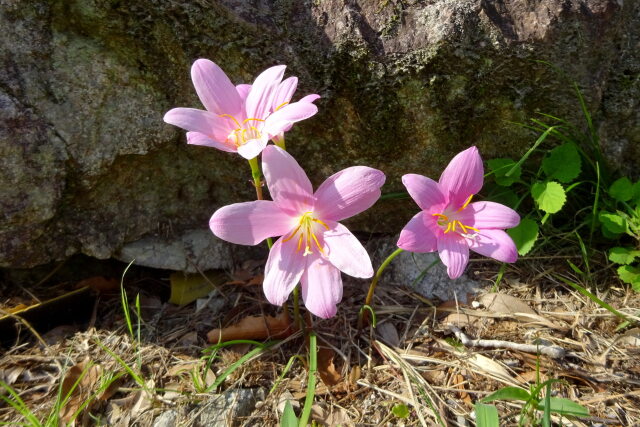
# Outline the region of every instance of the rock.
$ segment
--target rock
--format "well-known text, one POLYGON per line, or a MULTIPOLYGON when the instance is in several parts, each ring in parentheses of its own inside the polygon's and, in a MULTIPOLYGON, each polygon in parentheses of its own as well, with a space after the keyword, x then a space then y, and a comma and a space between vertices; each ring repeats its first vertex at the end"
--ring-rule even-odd
MULTIPOLYGON (((448 277, 445 266, 439 260, 438 253, 420 253, 402 252, 393 260, 389 266, 384 279, 387 283, 402 285, 415 289, 415 291, 429 299, 438 299, 442 301, 448 301, 456 299, 462 303, 467 303, 468 295, 477 293, 481 288, 481 284, 469 278, 468 274, 472 271, 472 265, 467 267, 466 272, 459 278, 453 280, 448 277)), ((395 244, 397 237, 390 239, 382 239, 372 242, 369 247, 376 246, 377 248, 374 253, 374 265, 378 266, 397 248, 395 244)))
MULTIPOLYGON (((162 123, 162 114, 174 106, 200 107, 189 77, 189 67, 196 58, 207 57, 221 65, 234 82, 249 82, 265 67, 279 63, 288 64, 288 74, 301 78, 297 96, 319 92, 319 115, 296 125, 287 136, 287 146, 317 185, 337 170, 359 163, 383 169, 388 177, 384 191, 400 191, 400 175, 410 172, 436 177, 455 153, 475 143, 485 158, 521 155, 536 139, 529 131, 508 122, 522 122, 542 111, 583 124, 580 108, 568 80, 537 60, 552 62, 583 89, 605 152, 636 176, 640 149, 640 2, 616 0, 519 0, 515 1, 437 0, 426 2, 370 2, 350 0, 241 2, 234 0, 191 1, 37 0, 26 2, 7 0, 0 5, 0 26, 5 30, 0 41, 0 153, 4 161, 0 177, 0 267, 27 268, 81 253, 101 259, 135 253, 148 265, 188 267, 188 241, 215 257, 220 251, 192 234, 192 230, 206 230, 208 218, 220 205, 253 199, 248 165, 239 157, 203 147, 186 146, 184 132, 162 123)), ((348 224, 357 231, 396 233, 409 217, 406 203, 384 202, 348 224)))
POLYGON ((254 409, 258 401, 264 400, 265 396, 265 389, 234 389, 221 394, 212 396, 205 404, 193 410, 199 414, 194 426, 211 427, 219 426, 224 427, 231 425, 240 425, 238 417, 248 417, 254 409))
POLYGON ((178 416, 178 413, 173 410, 169 410, 164 412, 154 420, 153 427, 175 427, 178 416))

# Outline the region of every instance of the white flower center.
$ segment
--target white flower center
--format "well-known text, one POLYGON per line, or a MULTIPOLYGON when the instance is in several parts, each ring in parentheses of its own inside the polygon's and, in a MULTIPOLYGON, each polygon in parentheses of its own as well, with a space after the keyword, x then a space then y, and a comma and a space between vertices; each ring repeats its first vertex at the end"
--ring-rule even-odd
POLYGON ((301 250, 304 245, 305 250, 303 255, 306 256, 313 253, 314 244, 320 253, 324 254, 324 252, 321 244, 316 236, 320 230, 317 228, 322 227, 329 231, 328 225, 320 219, 313 217, 313 212, 308 211, 304 213, 299 219, 298 224, 288 237, 283 240, 283 243, 293 239, 297 234, 298 236, 297 252, 301 250))

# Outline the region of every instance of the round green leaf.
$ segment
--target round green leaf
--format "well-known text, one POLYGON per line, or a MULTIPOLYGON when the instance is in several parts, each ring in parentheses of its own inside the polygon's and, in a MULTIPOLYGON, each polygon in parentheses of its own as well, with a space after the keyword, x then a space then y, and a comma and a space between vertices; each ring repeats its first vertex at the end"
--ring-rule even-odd
POLYGON ((631 284, 633 289, 640 292, 640 268, 627 265, 619 267, 617 271, 619 276, 622 281, 626 283, 631 284))
POLYGON ((630 180, 626 177, 622 177, 614 182, 609 189, 609 195, 618 201, 623 202, 628 201, 632 199, 634 190, 633 185, 630 180))
POLYGON ((530 219, 524 218, 517 227, 507 230, 507 232, 514 241, 516 245, 519 255, 523 256, 529 253, 538 237, 539 228, 537 223, 530 219))
POLYGON ((542 167, 549 180, 554 179, 563 183, 567 183, 577 178, 581 170, 581 157, 575 144, 571 143, 565 143, 551 150, 548 156, 543 159, 542 167))
POLYGON ((392 408, 392 412, 396 417, 401 418, 407 418, 409 415, 409 410, 406 404, 397 404, 392 408))
POLYGON ((492 159, 487 162, 490 169, 493 173, 494 179, 498 185, 508 187, 520 179, 521 173, 521 167, 519 166, 515 167, 516 163, 512 159, 506 158, 500 158, 496 159, 492 159), (510 172, 512 173, 508 176, 506 175, 510 172))
POLYGON ((537 182, 532 186, 531 191, 532 196, 536 203, 539 209, 547 213, 552 214, 558 212, 562 207, 566 201, 566 195, 564 189, 561 184, 553 181, 546 182, 537 182))
POLYGON ((633 263, 638 256, 640 256, 640 251, 628 248, 622 247, 615 247, 610 250, 608 258, 611 262, 618 264, 627 265, 633 263))
POLYGON ((602 225, 603 229, 610 233, 615 235, 623 233, 626 231, 626 220, 618 214, 603 211, 599 214, 598 218, 602 225))

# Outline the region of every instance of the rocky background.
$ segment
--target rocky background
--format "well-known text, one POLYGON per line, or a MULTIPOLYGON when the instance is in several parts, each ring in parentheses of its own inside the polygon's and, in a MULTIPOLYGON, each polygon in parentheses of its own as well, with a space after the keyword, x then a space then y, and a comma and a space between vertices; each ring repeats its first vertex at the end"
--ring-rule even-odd
MULTIPOLYGON (((189 77, 190 63, 203 56, 217 62, 236 83, 249 82, 265 67, 287 63, 288 74, 301 78, 297 96, 319 92, 320 113, 287 133, 287 146, 318 185, 329 174, 356 163, 384 169, 388 177, 384 192, 401 190, 400 175, 411 171, 437 177, 453 154, 475 143, 485 158, 521 155, 536 139, 530 132, 509 122, 524 122, 540 111, 580 122, 580 108, 571 86, 571 78, 580 85, 594 114, 603 146, 612 162, 637 175, 640 134, 640 1, 624 0, 294 0, 3 0, 0 4, 0 241, 0 267, 27 268, 81 253, 101 259, 113 256, 147 265, 184 270, 229 266, 228 247, 212 238, 207 229, 208 218, 220 205, 254 198, 248 165, 238 156, 203 147, 186 146, 184 132, 162 122, 163 113, 174 106, 200 107, 189 77), (564 77, 540 60, 554 64, 569 77, 564 77)), ((358 216, 349 226, 364 232, 396 232, 416 210, 410 202, 380 202, 371 213, 358 216)))

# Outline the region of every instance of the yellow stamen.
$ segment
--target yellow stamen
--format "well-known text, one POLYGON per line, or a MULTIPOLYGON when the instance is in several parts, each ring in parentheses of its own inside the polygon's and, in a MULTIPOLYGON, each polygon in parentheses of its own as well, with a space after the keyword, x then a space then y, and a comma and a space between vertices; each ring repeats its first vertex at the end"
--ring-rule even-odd
POLYGON ((316 218, 313 218, 312 221, 316 222, 324 226, 326 230, 329 230, 329 226, 324 222, 323 221, 316 218))
POLYGON ((290 102, 283 102, 282 104, 278 105, 274 111, 274 112, 279 110, 281 108, 288 104, 290 102))
POLYGON ((232 116, 228 114, 222 114, 218 116, 221 117, 225 117, 229 118, 234 121, 237 127, 240 128, 242 127, 238 121, 232 116))
POLYGON ((458 212, 464 210, 468 205, 471 201, 473 197, 473 194, 469 196, 461 208, 458 209, 458 212))
POLYGON ((443 232, 446 233, 447 233, 451 231, 452 224, 450 221, 447 225, 447 227, 445 231, 443 232))
POLYGON ((254 121, 265 122, 265 120, 264 119, 252 118, 248 118, 243 121, 243 124, 249 121, 254 121))

